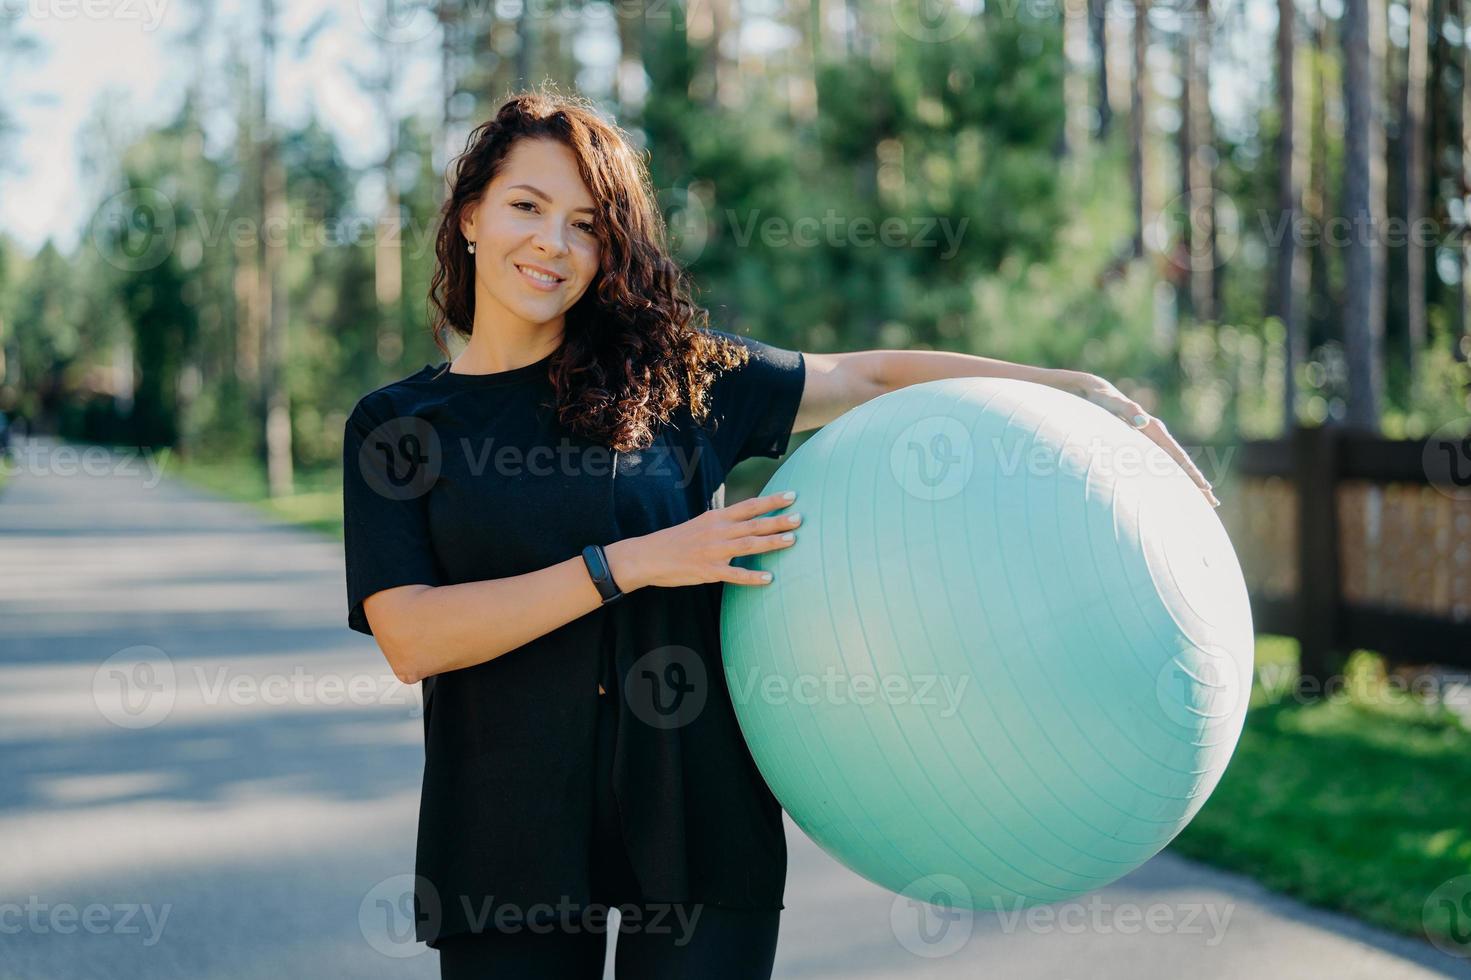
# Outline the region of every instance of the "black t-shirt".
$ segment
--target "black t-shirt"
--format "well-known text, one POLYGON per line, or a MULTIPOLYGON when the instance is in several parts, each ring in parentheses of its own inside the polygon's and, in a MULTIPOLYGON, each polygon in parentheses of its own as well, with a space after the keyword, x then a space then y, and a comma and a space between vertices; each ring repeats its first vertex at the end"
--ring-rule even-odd
MULTIPOLYGON (((646 900, 764 909, 782 909, 787 858, 780 809, 748 753, 730 703, 720 656, 719 615, 723 582, 695 586, 642 588, 490 661, 424 679, 425 760, 417 844, 417 938, 434 945, 439 937, 476 929, 475 918, 506 903, 588 903, 598 682, 616 695, 619 720, 613 775, 630 859, 646 900)), ((686 406, 643 453, 619 453, 569 432, 554 417, 547 359, 517 369, 485 375, 461 375, 431 366, 363 396, 346 422, 344 446, 344 520, 348 626, 371 635, 361 601, 379 590, 410 584, 444 585, 520 575, 576 557, 584 547, 654 532, 723 505, 727 471, 749 456, 779 457, 786 451, 806 376, 802 354, 716 330, 751 350, 749 363, 721 374, 709 392, 710 416, 696 425, 686 406)))

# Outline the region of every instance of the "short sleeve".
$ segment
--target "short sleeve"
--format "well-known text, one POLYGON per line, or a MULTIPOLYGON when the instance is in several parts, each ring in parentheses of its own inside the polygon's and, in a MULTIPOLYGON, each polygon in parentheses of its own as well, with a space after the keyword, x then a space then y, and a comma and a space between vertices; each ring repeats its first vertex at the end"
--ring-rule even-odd
POLYGON ((415 457, 414 446, 424 443, 417 429, 428 424, 418 419, 378 417, 367 409, 363 400, 357 404, 346 422, 343 446, 343 520, 348 619, 349 628, 372 636, 372 630, 363 610, 363 600, 381 590, 410 584, 441 585, 444 581, 433 554, 427 517, 426 496, 433 474, 415 457))
POLYGON ((723 372, 711 386, 709 424, 713 426, 712 440, 725 472, 751 456, 778 458, 786 452, 800 404, 805 382, 805 361, 801 352, 782 348, 724 331, 708 331, 740 343, 751 352, 746 365, 723 372))

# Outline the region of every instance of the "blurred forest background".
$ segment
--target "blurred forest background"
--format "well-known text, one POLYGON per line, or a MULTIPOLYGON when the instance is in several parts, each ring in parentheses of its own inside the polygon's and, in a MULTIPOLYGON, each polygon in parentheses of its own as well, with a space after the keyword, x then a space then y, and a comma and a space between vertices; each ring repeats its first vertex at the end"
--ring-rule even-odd
MULTIPOLYGON (((714 324, 795 349, 933 347, 1100 373, 1163 415, 1182 442, 1277 437, 1293 424, 1341 423, 1411 439, 1468 416, 1467 174, 1471 0, 1261 0, 914 2, 906 0, 656 0, 646 3, 557 0, 373 0, 320 10, 304 29, 286 30, 274 0, 218 8, 209 0, 179 0, 167 10, 171 49, 192 75, 168 124, 130 133, 101 104, 85 145, 56 148, 83 156, 92 217, 74 248, 26 248, 0 230, 0 410, 68 439, 171 448, 181 459, 239 464, 279 497, 338 464, 344 415, 362 393, 442 359, 429 338, 425 298, 444 169, 467 135, 513 89, 547 82, 590 98, 645 148, 677 255, 690 269, 714 324), (370 167, 350 166, 319 114, 284 124, 275 64, 285 51, 299 57, 329 24, 361 34, 352 69, 388 151, 370 167), (408 114, 394 109, 403 78, 432 72, 440 97, 408 114)), ((37 55, 24 17, 0 18, 0 59, 13 73, 37 55)), ((0 127, 16 127, 0 95, 0 127)))

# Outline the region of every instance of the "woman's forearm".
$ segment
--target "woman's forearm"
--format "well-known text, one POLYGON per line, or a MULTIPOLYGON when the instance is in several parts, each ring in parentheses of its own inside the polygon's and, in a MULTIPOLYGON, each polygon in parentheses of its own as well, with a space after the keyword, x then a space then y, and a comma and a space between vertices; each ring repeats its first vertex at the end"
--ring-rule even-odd
POLYGON ((1163 421, 1153 417, 1144 406, 1105 379, 1084 371, 1038 367, 956 352, 932 351, 880 350, 862 352, 857 356, 878 358, 868 367, 885 389, 891 391, 914 384, 955 377, 993 377, 1015 379, 1046 385, 1085 399, 1115 414, 1164 450, 1201 490, 1213 508, 1221 505, 1211 486, 1184 448, 1169 433, 1163 421))
POLYGON ((892 349, 864 352, 878 356, 876 372, 886 389, 890 391, 916 384, 948 378, 969 377, 991 377, 1010 378, 1052 385, 1059 371, 964 353, 944 351, 892 349))
MULTIPOLYGON (((426 677, 490 661, 600 607, 602 599, 580 555, 551 566, 517 576, 434 587, 423 586, 370 611, 368 607, 397 589, 369 597, 364 606, 397 677, 408 685, 426 677), (379 621, 393 624, 380 631, 379 621)), ((634 556, 634 539, 626 539, 605 546, 612 575, 625 594, 644 586, 634 556)))

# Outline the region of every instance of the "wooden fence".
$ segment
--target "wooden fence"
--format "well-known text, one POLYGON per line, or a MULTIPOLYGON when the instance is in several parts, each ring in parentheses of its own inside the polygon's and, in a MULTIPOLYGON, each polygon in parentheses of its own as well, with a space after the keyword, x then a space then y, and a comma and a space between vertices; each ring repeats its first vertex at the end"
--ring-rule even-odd
POLYGON ((1221 515, 1234 541, 1247 579, 1256 631, 1293 636, 1300 641, 1302 675, 1322 682, 1340 671, 1347 653, 1360 648, 1376 651, 1392 663, 1437 664, 1471 668, 1471 442, 1395 441, 1340 427, 1299 428, 1287 439, 1245 443, 1229 449, 1230 493, 1223 496, 1221 515))

